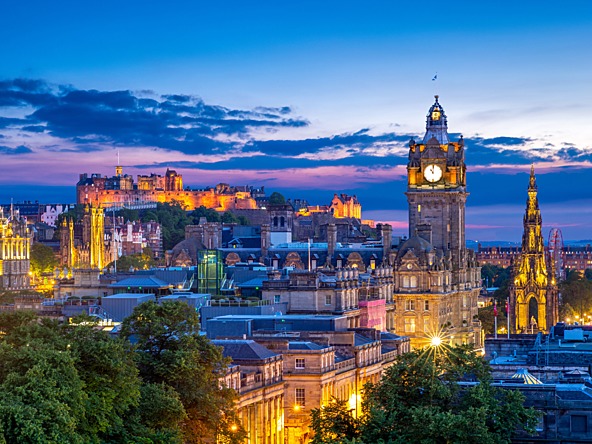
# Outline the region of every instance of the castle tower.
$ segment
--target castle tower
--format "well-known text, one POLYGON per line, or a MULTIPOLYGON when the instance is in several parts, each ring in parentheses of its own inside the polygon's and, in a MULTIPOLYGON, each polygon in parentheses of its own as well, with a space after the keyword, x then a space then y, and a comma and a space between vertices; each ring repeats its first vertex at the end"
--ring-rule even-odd
POLYGON ((516 332, 536 332, 540 330, 547 332, 558 320, 558 291, 554 275, 547 264, 542 233, 542 219, 537 196, 537 188, 534 167, 532 165, 529 182, 526 209, 523 221, 524 227, 521 253, 514 265, 510 282, 510 312, 511 320, 516 332))
POLYGON ((477 300, 480 289, 480 270, 473 251, 465 247, 465 205, 468 194, 466 190, 466 170, 463 137, 454 143, 450 140, 447 130, 447 117, 439 101, 439 97, 435 95, 435 101, 428 111, 426 122, 426 131, 422 141, 418 143, 413 139, 409 142, 408 181, 406 194, 408 202, 409 222, 409 239, 399 247, 393 268, 394 284, 394 323, 395 333, 410 336, 412 348, 421 348, 429 344, 431 336, 438 335, 443 342, 457 344, 470 343, 480 347, 481 327, 477 317, 477 300))

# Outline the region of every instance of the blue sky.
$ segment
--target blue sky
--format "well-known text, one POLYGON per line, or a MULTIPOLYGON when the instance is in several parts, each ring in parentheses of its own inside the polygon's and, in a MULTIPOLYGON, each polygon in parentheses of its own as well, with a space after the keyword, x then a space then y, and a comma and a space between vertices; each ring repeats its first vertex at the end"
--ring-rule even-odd
POLYGON ((565 239, 592 238, 591 193, 592 125, 588 122, 592 100, 592 59, 589 46, 592 35, 592 3, 588 1, 544 2, 391 2, 265 2, 125 1, 81 2, 11 1, 4 5, 0 39, 0 199, 36 199, 54 201, 74 198, 73 186, 80 172, 112 173, 118 150, 127 173, 161 173, 169 166, 183 173, 186 184, 198 187, 222 182, 259 185, 316 203, 327 203, 335 191, 359 195, 365 217, 394 222, 395 233, 405 234, 406 215, 405 184, 406 141, 424 132, 426 113, 437 93, 447 114, 450 133, 466 137, 469 196, 467 212, 467 237, 483 240, 520 240, 529 165, 535 163, 546 234, 551 227, 561 227, 565 239))

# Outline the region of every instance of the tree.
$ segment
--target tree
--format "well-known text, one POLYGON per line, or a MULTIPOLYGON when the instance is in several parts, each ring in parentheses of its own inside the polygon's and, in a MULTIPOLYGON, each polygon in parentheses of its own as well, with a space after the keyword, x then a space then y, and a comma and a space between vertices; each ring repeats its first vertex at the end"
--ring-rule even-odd
POLYGON ((575 270, 568 274, 566 279, 559 284, 559 288, 561 295, 560 317, 563 319, 576 317, 583 319, 592 312, 592 282, 582 276, 583 275, 575 270))
MULTIPOLYGON (((148 269, 154 266, 155 262, 152 251, 149 247, 143 249, 143 253, 124 256, 118 259, 117 264, 118 270, 128 270, 132 268, 136 270, 148 269)), ((110 267, 114 266, 114 262, 112 262, 106 267, 110 267)))
POLYGON ((284 196, 278 192, 273 192, 270 197, 269 200, 269 204, 272 205, 283 205, 287 202, 284 196))
POLYGON ((137 352, 137 364, 144 383, 160 384, 175 391, 183 405, 187 418, 183 425, 185 442, 200 443, 217 435, 219 440, 229 442, 240 442, 244 437, 242 430, 233 431, 232 425, 239 425, 234 409, 235 391, 221 386, 219 380, 226 373, 228 362, 223 356, 220 349, 199 333, 198 314, 184 302, 173 301, 160 304, 150 301, 137 306, 130 317, 123 321, 121 333, 123 338, 134 336, 137 352))
POLYGON ((348 409, 347 402, 336 398, 332 398, 328 405, 322 407, 311 411, 311 428, 314 434, 310 444, 330 444, 338 442, 342 442, 348 439, 359 438, 360 434, 359 425, 348 409))
POLYGON ((201 218, 205 218, 207 222, 221 222, 221 217, 219 213, 213 209, 207 208, 203 205, 194 210, 190 213, 190 217, 194 224, 198 224, 201 218))
POLYGON ((32 245, 30 252, 30 266, 33 274, 38 277, 44 273, 52 273, 59 263, 51 247, 49 247, 40 243, 36 243, 32 245))
POLYGON ((388 368, 380 381, 374 384, 367 384, 364 389, 363 416, 358 421, 350 417, 345 401, 331 402, 328 407, 313 411, 312 426, 317 435, 314 439, 316 444, 353 442, 360 443, 381 443, 401 444, 405 443, 440 444, 454 443, 497 444, 510 443, 514 432, 522 429, 530 433, 534 433, 539 414, 533 408, 524 408, 524 396, 518 391, 498 389, 491 385, 490 369, 482 358, 476 355, 470 346, 449 347, 441 346, 419 351, 415 351, 398 356, 392 366, 388 368), (468 386, 458 384, 464 380, 472 380, 475 384, 468 386))
POLYGON ((482 358, 476 355, 469 346, 458 346, 449 348, 439 347, 422 351, 415 351, 401 355, 387 371, 381 381, 366 387, 363 409, 367 416, 362 428, 362 437, 365 442, 393 442, 444 443, 455 442, 488 444, 499 443, 509 443, 512 435, 517 429, 522 428, 533 433, 538 415, 536 411, 524 407, 522 393, 494 388, 491 384, 490 370, 482 358), (457 383, 467 377, 478 382, 470 387, 463 387, 457 383))
POLYGON ((90 317, 75 320, 75 325, 59 325, 53 321, 44 320, 40 322, 32 312, 0 314, 0 388, 0 443, 121 443, 181 444, 181 425, 186 416, 178 396, 169 388, 159 385, 141 383, 135 363, 135 353, 128 341, 110 338, 106 332, 95 330, 90 317))

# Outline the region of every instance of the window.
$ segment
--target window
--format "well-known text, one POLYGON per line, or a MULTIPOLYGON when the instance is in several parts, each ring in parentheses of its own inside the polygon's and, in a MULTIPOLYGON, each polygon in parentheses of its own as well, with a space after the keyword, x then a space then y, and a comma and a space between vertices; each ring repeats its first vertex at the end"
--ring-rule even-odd
POLYGON ((424 303, 424 311, 428 311, 430 310, 429 301, 430 300, 425 300, 424 303))
POLYGON ((332 303, 332 296, 329 294, 328 293, 325 297, 325 305, 331 305, 332 303))
POLYGON ((431 321, 429 317, 424 317, 423 322, 424 326, 423 329, 425 333, 431 333, 432 331, 431 325, 431 321))
POLYGON ((296 388, 295 391, 295 404, 301 407, 305 407, 305 389, 303 388, 296 388))
POLYGON ((298 369, 305 369, 305 359, 303 358, 296 358, 295 361, 295 368, 298 369))
POLYGON ((411 288, 415 288, 419 285, 418 284, 417 276, 411 276, 410 279, 410 286, 411 288))
POLYGON ((281 296, 279 295, 275 295, 274 298, 274 303, 280 303, 281 296))
POLYGON ((405 333, 414 333, 415 331, 415 318, 414 318, 409 317, 404 319, 405 325, 405 333))
POLYGON ((410 284, 409 276, 403 276, 403 287, 405 288, 409 288, 410 284))
POLYGON ((408 311, 414 311, 415 309, 415 300, 406 300, 405 303, 405 310, 408 311))
POLYGON ((583 415, 571 415, 571 432, 576 433, 587 433, 588 429, 587 425, 587 416, 583 415))

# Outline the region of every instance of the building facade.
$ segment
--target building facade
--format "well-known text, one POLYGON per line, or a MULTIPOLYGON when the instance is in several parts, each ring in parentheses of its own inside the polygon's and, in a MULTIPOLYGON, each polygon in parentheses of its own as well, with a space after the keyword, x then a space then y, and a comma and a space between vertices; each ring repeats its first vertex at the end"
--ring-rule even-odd
POLYGON ((111 177, 104 177, 99 174, 81 174, 77 187, 77 204, 84 204, 99 205, 104 208, 137 205, 152 202, 179 202, 188 210, 193 210, 202 206, 219 211, 224 211, 232 209, 254 209, 258 208, 257 204, 251 193, 259 191, 248 187, 232 187, 227 184, 219 184, 215 187, 203 190, 197 190, 183 189, 182 176, 173 170, 167 170, 165 176, 156 175, 144 176, 138 176, 135 184, 132 176, 123 174, 122 167, 118 166, 116 170, 116 175, 111 177))
POLYGON ((528 195, 525 214, 523 221, 524 225, 521 254, 515 262, 512 270, 509 289, 510 295, 510 314, 513 326, 516 332, 548 331, 558 320, 558 290, 554 271, 552 266, 548 266, 542 233, 542 218, 538 203, 536 179, 533 166, 531 170, 528 189, 528 195))
POLYGON ((394 266, 395 287, 394 291, 396 332, 411 337, 412 346, 421 347, 428 343, 431 337, 437 335, 452 343, 470 343, 481 346, 481 327, 477 319, 478 297, 480 289, 480 270, 473 251, 466 248, 465 235, 465 205, 468 194, 466 187, 466 170, 463 138, 455 142, 450 141, 447 129, 447 118, 437 96, 427 115, 426 132, 422 142, 418 143, 413 139, 409 142, 408 183, 406 195, 409 207, 409 238, 399 249, 394 266))
POLYGON ((4 211, 0 209, 0 288, 4 290, 21 290, 30 288, 30 250, 31 240, 26 219, 22 217, 16 212, 12 211, 8 216, 4 216, 4 211))

